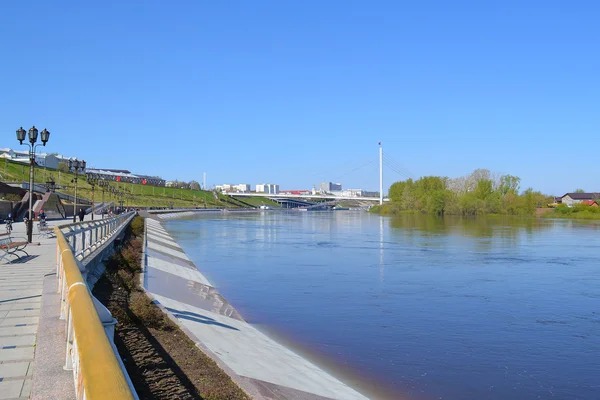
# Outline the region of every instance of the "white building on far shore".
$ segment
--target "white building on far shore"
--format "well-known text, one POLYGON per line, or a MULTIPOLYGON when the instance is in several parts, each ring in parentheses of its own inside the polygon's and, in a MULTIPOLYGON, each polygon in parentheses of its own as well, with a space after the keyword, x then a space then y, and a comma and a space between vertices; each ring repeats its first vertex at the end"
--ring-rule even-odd
POLYGON ((223 192, 223 193, 232 192, 245 193, 250 192, 250 184, 223 184, 221 185, 217 185, 215 188, 216 191, 223 192))
POLYGON ((267 183, 263 184, 257 184, 256 187, 256 192, 259 193, 275 194, 279 194, 279 185, 275 184, 270 184, 267 183))

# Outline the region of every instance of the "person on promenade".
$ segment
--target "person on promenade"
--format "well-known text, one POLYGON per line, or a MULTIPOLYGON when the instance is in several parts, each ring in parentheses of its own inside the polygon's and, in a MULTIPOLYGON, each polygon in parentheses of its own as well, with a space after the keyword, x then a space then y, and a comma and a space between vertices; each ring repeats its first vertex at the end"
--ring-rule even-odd
POLYGON ((40 222, 44 222, 45 224, 46 220, 46 215, 43 209, 41 209, 38 215, 38 217, 40 222))
POLYGON ((85 210, 84 212, 83 208, 80 208, 78 215, 81 223, 84 219, 85 215, 85 210))

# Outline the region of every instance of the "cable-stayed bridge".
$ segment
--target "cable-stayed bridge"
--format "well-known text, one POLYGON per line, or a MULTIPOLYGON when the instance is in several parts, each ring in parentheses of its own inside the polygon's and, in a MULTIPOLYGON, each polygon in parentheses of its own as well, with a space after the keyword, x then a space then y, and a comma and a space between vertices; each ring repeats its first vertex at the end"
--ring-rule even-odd
MULTIPOLYGON (((384 165, 394 175, 398 175, 404 179, 414 177, 413 173, 390 156, 384 153, 380 142, 379 153, 379 184, 380 190, 375 196, 353 195, 344 195, 343 191, 339 193, 316 193, 313 188, 313 193, 276 193, 276 194, 260 192, 245 192, 227 193, 231 196, 236 197, 266 197, 278 203, 284 208, 305 207, 309 209, 313 209, 322 206, 329 205, 334 206, 337 202, 346 201, 352 201, 370 203, 382 203, 389 200, 383 196, 383 179, 384 165), (295 207, 289 207, 292 203, 295 207)), ((377 158, 373 157, 365 162, 361 162, 358 166, 349 168, 341 175, 336 177, 335 181, 370 166, 376 166, 377 158)))

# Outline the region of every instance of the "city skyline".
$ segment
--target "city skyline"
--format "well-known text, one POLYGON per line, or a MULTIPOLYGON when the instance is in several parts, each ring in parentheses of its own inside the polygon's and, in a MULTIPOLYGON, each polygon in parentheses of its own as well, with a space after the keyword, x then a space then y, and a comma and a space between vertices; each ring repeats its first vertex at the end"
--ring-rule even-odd
POLYGON ((182 2, 174 4, 136 1, 87 4, 69 1, 58 4, 37 1, 4 4, 0 34, 7 39, 0 46, 7 61, 0 68, 5 96, 0 101, 5 117, 0 122, 4 138, 0 147, 19 148, 13 134, 19 126, 47 128, 53 135, 45 151, 73 154, 103 168, 122 168, 171 180, 200 181, 206 171, 209 186, 227 182, 289 182, 289 188, 308 188, 324 180, 343 180, 346 186, 378 191, 377 151, 380 141, 395 167, 384 166, 384 191, 395 181, 432 175, 456 178, 480 168, 521 177, 521 186, 556 195, 582 188, 588 191, 600 190, 595 172, 576 161, 595 159, 595 147, 586 145, 600 130, 600 118, 596 109, 600 101, 600 55, 593 51, 600 29, 596 20, 600 5, 589 1, 573 5, 558 1, 506 2, 499 4, 434 2, 435 6, 414 3, 306 2, 291 5, 272 2, 231 4, 182 2), (52 29, 24 29, 23 23, 52 29))

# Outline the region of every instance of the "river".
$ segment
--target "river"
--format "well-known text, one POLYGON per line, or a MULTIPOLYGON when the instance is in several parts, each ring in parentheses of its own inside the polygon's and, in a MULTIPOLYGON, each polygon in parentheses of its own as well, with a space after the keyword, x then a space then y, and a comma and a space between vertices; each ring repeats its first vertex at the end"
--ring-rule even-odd
POLYGON ((545 219, 430 217, 415 214, 392 218, 351 211, 321 212, 271 212, 251 213, 221 213, 165 222, 167 229, 206 276, 247 321, 274 336, 372 398, 391 399, 600 399, 600 223, 545 219))

